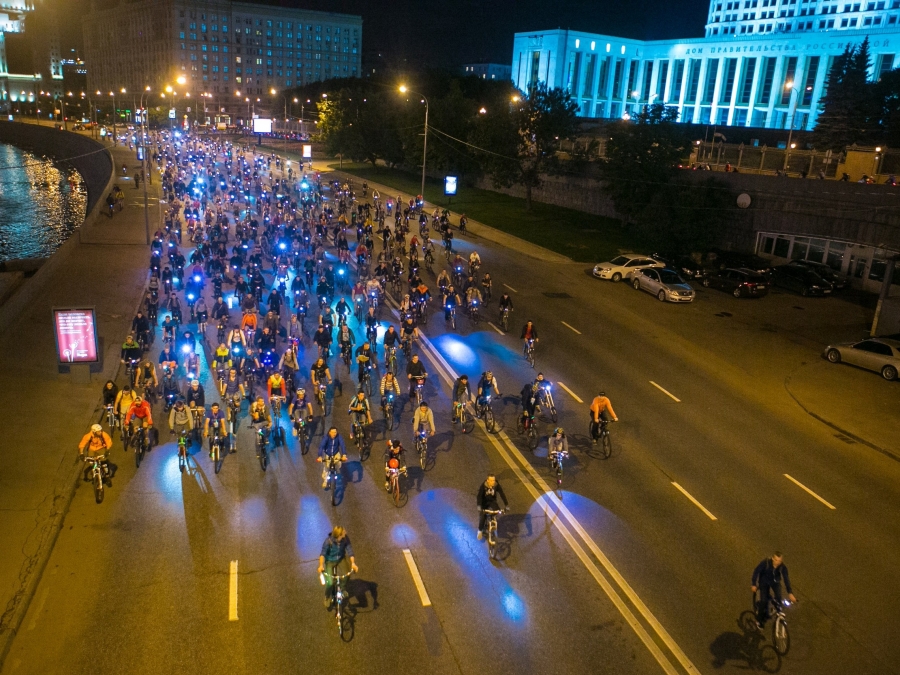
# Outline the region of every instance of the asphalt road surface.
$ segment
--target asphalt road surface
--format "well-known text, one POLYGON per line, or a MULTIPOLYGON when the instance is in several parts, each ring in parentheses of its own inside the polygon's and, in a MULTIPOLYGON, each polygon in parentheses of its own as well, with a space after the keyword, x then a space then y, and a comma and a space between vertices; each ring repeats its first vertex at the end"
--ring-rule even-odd
MULTIPOLYGON (((486 242, 460 238, 456 247, 466 256, 475 246, 495 281, 495 297, 506 285, 516 303, 509 335, 498 330, 491 304, 478 326, 460 315, 458 331, 448 331, 441 315, 433 313, 417 348, 430 374, 425 394, 435 411, 439 434, 431 440, 428 471, 417 466, 405 387, 397 430, 387 435, 376 411, 372 455, 362 462, 352 446, 333 507, 313 451, 303 456, 291 434, 263 473, 244 417, 236 451, 215 475, 205 449, 194 448, 190 470, 180 473, 173 441, 154 448, 139 469, 117 441, 112 458, 118 469, 103 505, 96 505, 88 483, 80 488, 3 673, 209 672, 280 673, 305 669, 366 672, 503 673, 705 673, 772 669, 809 674, 900 672, 896 631, 900 464, 860 444, 848 442, 796 405, 784 388, 785 374, 820 357, 814 337, 773 329, 771 316, 801 301, 779 293, 756 303, 705 290, 691 306, 668 305, 626 286, 591 279, 582 265, 544 262, 486 242), (540 330, 536 366, 553 384, 554 399, 573 451, 559 491, 546 466, 546 436, 555 425, 545 417, 539 419, 540 445, 532 452, 515 430, 519 389, 536 374, 522 358, 519 331, 527 318, 540 330), (770 632, 760 635, 741 629, 740 616, 749 608, 751 569, 776 549, 784 552, 799 603, 787 609, 793 647, 783 661, 773 658, 770 632), (315 572, 321 542, 335 523, 347 527, 361 571, 349 583, 351 632, 340 637, 315 572), (505 396, 494 404, 501 430, 464 434, 449 422, 449 379, 465 371, 472 379, 491 367, 505 396), (475 536, 475 492, 490 471, 499 476, 512 509, 500 519, 498 561, 475 536), (587 439, 587 405, 601 387, 609 395, 621 422, 612 426, 613 456, 603 460, 587 439), (381 453, 392 435, 409 448, 408 502, 396 509, 384 489, 381 453)), ((343 386, 330 390, 328 420, 316 419, 314 445, 333 422, 349 442, 348 404, 354 375, 332 359, 332 372, 343 386)), ((897 392, 871 375, 873 396, 897 392)), ((841 300, 803 300, 804 304, 831 302, 840 323, 841 300)), ((210 397, 215 389, 207 370, 202 379, 210 397)), ((380 317, 397 323, 387 306, 380 317)), ((300 363, 310 364, 309 341, 300 363)))

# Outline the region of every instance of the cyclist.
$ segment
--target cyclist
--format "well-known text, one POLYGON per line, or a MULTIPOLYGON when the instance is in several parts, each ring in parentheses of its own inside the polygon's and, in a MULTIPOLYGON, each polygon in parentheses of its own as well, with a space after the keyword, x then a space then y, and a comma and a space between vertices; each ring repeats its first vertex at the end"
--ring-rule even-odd
MULTIPOLYGON (((334 464, 336 472, 340 472, 341 462, 347 461, 346 448, 343 439, 338 432, 336 427, 332 426, 324 437, 320 445, 318 452, 317 462, 323 463, 324 458, 328 458, 334 464)), ((322 477, 323 481, 322 486, 324 490, 328 485, 328 477, 329 467, 327 465, 323 467, 322 477)))
POLYGON ((291 344, 283 354, 278 364, 278 369, 289 383, 294 383, 296 375, 300 368, 297 356, 296 348, 291 344))
POLYGON ((606 413, 607 409, 615 422, 619 421, 611 405, 610 399, 606 396, 605 392, 600 391, 597 397, 594 398, 590 406, 590 430, 593 444, 598 444, 600 421, 606 422, 609 419, 606 413))
POLYGON ((377 277, 373 275, 366 283, 365 289, 367 298, 372 299, 373 297, 381 299, 382 287, 377 277))
POLYGON ((159 384, 157 375, 157 371, 151 360, 147 359, 135 370, 134 383, 135 388, 139 388, 146 389, 151 387, 154 392, 157 389, 159 384))
POLYGON ((409 382, 409 396, 411 400, 414 396, 415 387, 420 383, 424 383, 428 375, 423 364, 419 359, 418 355, 414 354, 407 365, 407 375, 409 382))
POLYGON ((508 508, 509 504, 504 492, 494 474, 489 474, 486 479, 481 485, 477 494, 477 506, 480 513, 477 537, 479 540, 483 539, 487 516, 483 511, 488 510, 496 511, 500 510, 498 497, 502 499, 504 504, 504 508, 508 508))
POLYGON ((177 353, 173 345, 167 344, 163 350, 160 353, 158 360, 158 364, 163 368, 167 367, 174 371, 178 368, 178 360, 177 353))
POLYGON ((365 317, 366 332, 367 338, 368 336, 373 343, 377 338, 378 317, 376 317, 374 308, 370 307, 365 317))
MULTIPOLYGON (((102 421, 105 415, 105 410, 107 406, 113 406, 114 411, 116 410, 115 405, 119 393, 119 389, 112 379, 107 381, 102 390, 103 402, 103 410, 100 415, 100 421, 102 421)), ((115 416, 118 420, 118 415, 115 416)))
POLYGON ((355 353, 358 367, 358 381, 361 386, 363 384, 364 376, 373 365, 375 358, 370 342, 366 340, 361 347, 358 348, 355 353))
POLYGON ((400 336, 396 331, 393 325, 389 325, 386 330, 383 336, 383 344, 385 355, 385 363, 387 366, 388 355, 388 351, 396 348, 400 341, 400 336))
POLYGON ((521 339, 524 341, 523 354, 527 353, 528 345, 532 342, 536 343, 538 340, 538 336, 536 328, 530 319, 523 327, 521 335, 521 339))
POLYGON ((151 327, 148 319, 141 310, 138 310, 132 322, 132 330, 141 340, 144 345, 148 345, 151 327))
POLYGON ((753 571, 751 582, 751 589, 754 594, 758 591, 756 624, 758 629, 762 629, 768 619, 768 603, 771 595, 777 603, 781 603, 782 599, 781 585, 783 581, 790 602, 795 603, 797 598, 793 595, 787 567, 783 562, 783 554, 776 551, 772 556, 761 561, 753 571))
POLYGON ((123 388, 116 396, 114 404, 117 418, 121 423, 137 396, 135 392, 130 385, 126 384, 123 388))
POLYGON ((511 297, 508 293, 504 293, 501 297, 499 301, 499 308, 501 311, 505 309, 512 310, 513 308, 513 303, 511 297))
POLYGON ((346 324, 347 319, 353 312, 351 305, 346 300, 343 295, 335 305, 334 312, 338 317, 338 324, 346 324))
POLYGON ((148 402, 144 400, 142 396, 138 395, 134 399, 133 403, 130 405, 124 420, 124 425, 128 427, 133 417, 140 420, 142 428, 147 429, 153 426, 152 417, 152 411, 148 402))
POLYGON ((433 412, 429 407, 426 401, 423 400, 415 412, 412 424, 414 434, 418 434, 424 427, 428 432, 428 436, 434 436, 436 431, 434 420, 433 412))
POLYGON ((351 353, 353 346, 355 343, 355 337, 348 324, 344 323, 338 330, 338 341, 342 355, 346 349, 346 353, 351 353))
MULTIPOLYGON (((372 424, 371 412, 369 403, 363 390, 359 390, 350 402, 348 409, 348 414, 355 415, 358 423, 363 424, 360 418, 365 417, 365 424, 372 424)), ((351 430, 350 438, 353 439, 353 434, 351 430)))
POLYGON ((318 358, 311 367, 310 374, 310 380, 314 388, 317 388, 324 379, 327 379, 327 384, 332 384, 332 377, 329 369, 323 358, 318 358))
POLYGON ((389 479, 390 473, 389 469, 399 469, 400 473, 405 474, 406 470, 405 451, 399 440, 389 440, 387 443, 387 449, 384 456, 385 462, 385 489, 389 491, 390 487, 389 479))
POLYGON ((209 455, 212 459, 213 437, 210 437, 210 428, 219 431, 219 435, 221 439, 225 439, 227 435, 225 431, 226 418, 225 414, 221 410, 218 401, 211 404, 210 410, 206 412, 205 418, 204 437, 209 437, 209 455))
POLYGON ((537 391, 532 381, 525 384, 520 394, 522 407, 523 427, 527 430, 530 426, 535 416, 537 401, 537 391))
POLYGON ((185 399, 189 407, 192 404, 201 410, 205 412, 205 392, 199 380, 194 379, 191 382, 185 393, 185 399))
POLYGON ((479 254, 474 249, 469 256, 469 268, 470 274, 474 274, 478 269, 481 265, 481 260, 479 254))
POLYGON ((276 371, 268 378, 267 385, 267 390, 269 399, 271 403, 274 388, 276 396, 286 397, 286 382, 280 372, 276 371))
POLYGON ((190 433, 193 429, 193 416, 182 398, 178 397, 173 406, 169 412, 168 421, 171 435, 179 435, 184 431, 190 433))
POLYGON ((179 395, 179 391, 178 382, 175 373, 170 368, 166 367, 163 371, 163 376, 161 386, 163 397, 163 399, 167 406, 171 406, 179 395))
POLYGON ((270 430, 273 424, 269 409, 261 395, 259 395, 249 408, 249 413, 251 420, 251 426, 257 424, 265 424, 266 431, 270 430))
POLYGON ((418 340, 419 338, 419 333, 412 318, 413 317, 408 317, 401 326, 401 335, 400 339, 404 349, 408 346, 411 350, 413 341, 418 340))
POLYGON ((306 393, 305 389, 301 388, 297 390, 294 398, 290 404, 288 410, 289 417, 293 420, 293 435, 298 436, 299 429, 301 422, 304 418, 307 424, 311 423, 313 418, 313 409, 311 401, 306 398, 306 393))
POLYGON ((247 343, 245 333, 239 328, 235 327, 230 330, 226 340, 227 344, 230 345, 230 351, 234 356, 246 351, 247 343))
POLYGON ((452 398, 453 408, 451 420, 454 425, 458 420, 458 406, 465 406, 471 397, 468 378, 467 374, 462 374, 456 380, 452 389, 452 398))
POLYGON ((499 388, 498 383, 492 371, 488 370, 483 373, 479 381, 477 389, 478 402, 482 403, 484 399, 492 390, 499 398, 501 395, 499 388))
POLYGON ((436 280, 436 284, 439 289, 443 292, 443 290, 452 285, 452 283, 450 275, 446 269, 443 269, 439 274, 436 280))
POLYGON ((381 403, 382 407, 386 406, 387 399, 387 395, 392 392, 396 396, 400 396, 400 391, 399 382, 389 370, 382 378, 380 383, 381 403))
POLYGON ((126 363, 126 361, 139 361, 143 355, 143 351, 139 344, 135 340, 133 336, 129 334, 122 346, 121 353, 121 363, 126 363))
POLYGON ((446 290, 446 296, 444 300, 445 318, 446 322, 450 320, 451 310, 458 308, 461 303, 461 300, 453 285, 451 283, 446 290))
POLYGON ((325 594, 324 605, 329 610, 334 600, 334 576, 341 576, 358 571, 352 546, 344 528, 336 525, 323 543, 319 558, 318 574, 325 580, 325 594))
POLYGON ((320 325, 313 335, 312 342, 318 346, 320 356, 329 354, 331 343, 332 345, 332 336, 330 330, 326 330, 324 326, 320 325))
POLYGON ((482 304, 483 300, 481 293, 474 284, 469 286, 466 292, 467 309, 468 308, 470 312, 474 306, 482 304))
POLYGON ((561 452, 568 453, 568 443, 567 438, 562 427, 557 427, 549 438, 548 441, 548 459, 552 465, 552 463, 557 453, 561 452))
POLYGON ((482 294, 485 299, 489 301, 492 295, 492 279, 489 272, 485 272, 482 278, 481 283, 482 289, 482 294))
MULTIPOLYGON (((102 428, 100 424, 93 424, 88 433, 83 436, 78 446, 80 457, 84 457, 86 449, 91 457, 102 457, 104 458, 100 463, 102 473, 105 478, 109 476, 110 472, 106 457, 106 452, 110 450, 112 446, 112 442, 111 438, 102 428)), ((89 482, 90 478, 91 468, 89 465, 85 468, 84 475, 84 480, 89 482)))
MULTIPOLYGON (((222 395, 226 401, 233 401, 236 408, 240 409, 241 400, 246 394, 245 388, 236 368, 232 366, 229 370, 226 378, 222 385, 222 395)), ((230 422, 231 407, 229 406, 227 410, 227 418, 230 422)))

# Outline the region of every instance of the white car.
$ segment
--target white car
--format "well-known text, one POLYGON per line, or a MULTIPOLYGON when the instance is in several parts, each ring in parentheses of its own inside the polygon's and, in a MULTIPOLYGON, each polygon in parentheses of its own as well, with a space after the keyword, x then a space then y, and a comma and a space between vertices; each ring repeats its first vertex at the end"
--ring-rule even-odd
POLYGON ((683 302, 693 302, 696 292, 672 269, 644 268, 631 275, 631 284, 635 290, 644 290, 656 296, 660 301, 683 302))
POLYGON ((842 362, 851 364, 872 371, 880 373, 883 378, 889 381, 896 380, 900 369, 900 341, 886 338, 871 338, 859 342, 851 343, 844 343, 828 346, 825 352, 825 356, 829 362, 836 364, 842 362))
POLYGON ((608 262, 600 263, 594 266, 593 271, 593 276, 603 279, 608 279, 614 282, 619 282, 624 278, 639 270, 649 268, 665 268, 664 263, 653 259, 648 256, 644 256, 633 254, 625 254, 619 256, 608 262))

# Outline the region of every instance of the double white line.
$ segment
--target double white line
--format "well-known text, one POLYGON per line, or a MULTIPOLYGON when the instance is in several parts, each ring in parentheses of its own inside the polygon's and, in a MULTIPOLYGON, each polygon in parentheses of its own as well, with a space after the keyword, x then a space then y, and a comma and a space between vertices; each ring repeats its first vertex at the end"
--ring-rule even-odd
MULTIPOLYGON (((483 422, 477 421, 487 438, 532 496, 564 538, 570 547, 667 675, 696 674, 700 672, 643 602, 579 522, 503 431, 495 435, 486 432, 483 422)), ((457 377, 456 372, 423 334, 419 341, 439 374, 451 387, 457 377)))

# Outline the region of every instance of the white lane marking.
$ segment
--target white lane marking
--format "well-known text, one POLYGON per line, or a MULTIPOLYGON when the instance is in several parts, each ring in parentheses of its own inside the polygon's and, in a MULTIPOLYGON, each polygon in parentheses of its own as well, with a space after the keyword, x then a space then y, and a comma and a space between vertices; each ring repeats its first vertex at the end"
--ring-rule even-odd
POLYGON ((44 586, 41 592, 37 605, 32 612, 33 616, 28 626, 28 630, 32 631, 36 628, 37 622, 42 613, 48 598, 50 587, 49 589, 49 583, 44 586))
POLYGON ((785 477, 819 501, 830 509, 832 510, 836 510, 836 507, 824 499, 813 491, 797 480, 788 474, 784 474, 785 477))
POLYGON ((238 560, 230 561, 229 588, 229 600, 228 621, 238 621, 238 560))
POLYGON ((431 606, 431 602, 426 590, 422 579, 410 549, 404 549, 402 551, 416 587, 423 606, 426 607, 431 606))
POLYGON ((582 332, 576 329, 565 321, 561 321, 562 324, 577 334, 581 336, 582 332))
POLYGON ((672 485, 677 489, 685 496, 707 516, 712 520, 716 522, 717 518, 696 499, 689 493, 679 484, 673 481, 672 485))
POLYGON ((496 326, 492 323, 491 322, 487 322, 489 326, 490 326, 498 333, 502 335, 504 335, 503 331, 496 326))
POLYGON ((579 397, 570 389, 562 382, 557 380, 557 384, 561 387, 576 400, 579 404, 583 404, 583 400, 579 397))
POLYGON ((681 400, 676 397, 658 384, 650 380, 650 384, 651 384, 671 398, 676 402, 681 402, 681 400))
MULTIPOLYGON (((660 648, 622 598, 591 559, 569 529, 575 530, 628 600, 635 608, 687 673, 697 675, 699 671, 611 562, 584 528, 502 430, 496 435, 486 433, 482 420, 476 420, 485 435, 547 515, 564 537, 574 552, 623 616, 667 675, 678 675, 679 672, 660 648), (531 476, 534 484, 528 480, 510 454, 516 458, 531 476), (497 439, 497 435, 502 439, 509 451, 508 453, 497 439), (568 527, 559 517, 561 513, 568 522, 568 527), (550 508, 551 503, 556 510, 550 508)), ((430 356, 440 376, 451 388, 456 378, 455 372, 428 339, 422 336, 421 343, 430 356)))
POLYGON ((519 292, 518 291, 510 286, 504 283, 503 286, 515 293, 519 292))

